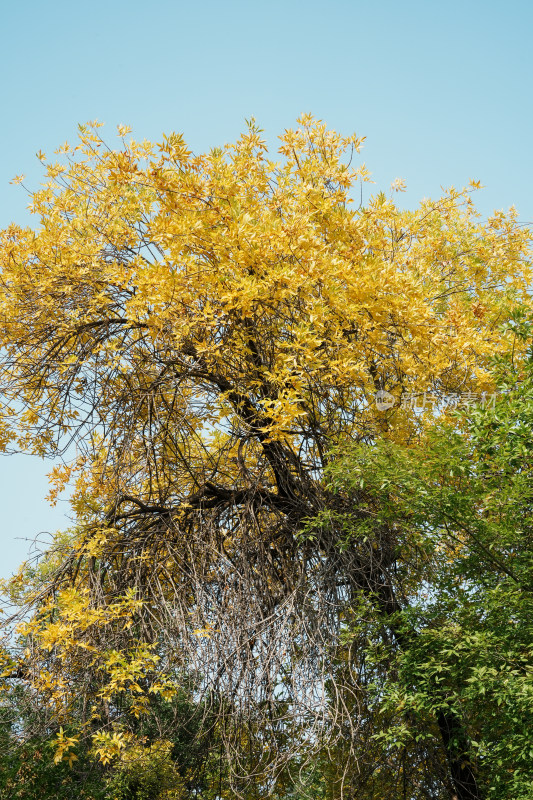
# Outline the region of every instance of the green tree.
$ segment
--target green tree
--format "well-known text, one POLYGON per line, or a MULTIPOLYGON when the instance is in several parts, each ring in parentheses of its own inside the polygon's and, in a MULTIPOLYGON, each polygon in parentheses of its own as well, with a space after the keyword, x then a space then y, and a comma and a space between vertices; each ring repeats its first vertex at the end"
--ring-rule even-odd
MULTIPOLYGON (((53 735, 56 729, 37 697, 31 695, 18 685, 8 693, 4 691, 0 706, 0 799, 5 800, 72 800, 107 800, 104 782, 104 768, 90 757, 88 745, 76 748, 75 758, 54 761, 53 735)), ((74 719, 71 727, 65 732, 67 736, 77 733, 74 719)))
MULTIPOLYGON (((148 712, 138 719, 130 718, 128 728, 122 727, 124 748, 119 748, 116 757, 101 762, 95 751, 100 743, 79 736, 83 718, 81 702, 70 710, 69 727, 58 729, 54 717, 42 702, 43 698, 29 693, 19 684, 4 692, 0 709, 0 798, 7 800, 142 800, 189 800, 195 796, 210 800, 218 795, 222 777, 226 778, 221 740, 216 731, 216 717, 211 702, 208 708, 192 701, 192 692, 184 689, 169 701, 156 697, 152 699, 148 712)), ((187 684, 182 675, 181 684, 187 684)))
MULTIPOLYGON (((500 394, 494 408, 473 408, 456 419, 440 423, 429 431, 423 445, 405 447, 383 441, 370 448, 357 448, 330 467, 334 485, 341 493, 363 488, 376 525, 396 528, 400 547, 409 540, 418 553, 418 571, 413 570, 415 559, 410 559, 410 573, 398 579, 398 604, 390 619, 391 640, 386 653, 378 649, 372 657, 377 667, 388 661, 386 681, 379 685, 379 704, 390 717, 377 736, 386 745, 406 749, 441 738, 446 745, 454 782, 467 786, 464 796, 474 796, 468 764, 483 796, 503 800, 530 799, 533 788, 531 780, 533 708, 533 350, 527 361, 515 364, 511 358, 501 359, 494 365, 500 394), (454 776, 453 758, 459 762, 454 776)), ((518 313, 513 327, 520 336, 529 338, 530 324, 518 313)), ((366 523, 351 522, 348 537, 365 535, 366 523)))

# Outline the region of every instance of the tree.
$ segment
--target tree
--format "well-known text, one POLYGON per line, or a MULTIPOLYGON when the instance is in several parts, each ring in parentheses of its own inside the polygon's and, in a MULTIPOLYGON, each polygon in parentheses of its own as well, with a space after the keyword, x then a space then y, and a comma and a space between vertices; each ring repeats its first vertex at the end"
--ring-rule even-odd
MULTIPOLYGON (((331 471, 337 489, 364 485, 369 496, 379 498, 379 524, 393 525, 418 535, 421 560, 419 591, 413 592, 394 620, 396 641, 389 651, 388 678, 380 703, 392 714, 392 724, 379 733, 383 740, 411 747, 415 738, 435 738, 427 723, 435 719, 464 759, 478 762, 478 779, 486 798, 530 798, 532 755, 530 733, 533 722, 532 644, 533 580, 532 557, 533 349, 531 345, 531 321, 517 313, 514 329, 529 342, 529 358, 524 364, 501 358, 496 365, 500 396, 494 408, 472 408, 461 418, 467 429, 459 434, 447 419, 431 430, 424 447, 413 448, 381 441, 371 449, 358 447, 337 461, 331 471), (443 730, 445 711, 464 721, 464 732, 443 730)), ((361 534, 356 523, 350 535, 361 534)))
POLYGON ((216 728, 216 713, 192 701, 192 687, 187 687, 182 675, 179 690, 171 701, 152 700, 149 713, 134 719, 114 737, 105 737, 95 726, 92 737, 83 733, 83 698, 79 698, 77 706, 71 705, 65 727, 58 725, 53 713, 43 702, 43 697, 18 682, 2 693, 0 708, 0 799, 5 800, 131 800, 191 800, 198 797, 213 798, 220 795, 220 785, 225 773, 220 757, 221 747, 216 728))
MULTIPOLYGON (((11 584, 12 597, 33 611, 21 630, 25 649, 5 673, 26 681, 53 707, 59 724, 80 694, 86 699, 80 722, 101 744, 100 753, 120 749, 120 727, 150 711, 151 697, 169 698, 177 691, 173 674, 190 673, 217 707, 233 780, 239 794, 272 795, 273 781, 304 772, 315 751, 334 747, 353 772, 365 769, 380 723, 368 698, 364 640, 395 636, 395 614, 423 577, 417 568, 417 544, 387 523, 375 525, 376 511, 360 487, 336 494, 323 479, 334 449, 355 442, 370 447, 383 438, 398 443, 414 442, 430 417, 407 402, 416 393, 489 392, 493 387, 489 358, 509 347, 509 336, 499 328, 528 293, 529 236, 512 211, 481 222, 467 191, 450 190, 437 202, 425 201, 413 212, 403 211, 381 193, 354 209, 351 191, 369 177, 365 167, 346 164, 363 140, 341 137, 310 117, 301 117, 298 128, 281 135, 280 161, 273 163, 253 121, 237 143, 196 157, 175 133, 156 146, 127 140, 124 128, 120 150, 107 149, 95 126, 82 127, 78 147, 63 146, 64 162, 47 164, 48 183, 32 196, 32 211, 41 219, 36 231, 11 226, 2 235, 0 300, 4 450, 19 446, 44 456, 70 458, 52 470, 52 499, 70 482, 75 525, 70 535, 59 538, 40 568, 11 584), (346 617, 364 611, 369 621, 362 639, 343 640, 346 617), (373 401, 378 390, 388 392, 396 404, 383 412, 373 401), (366 525, 364 537, 348 536, 346 519, 366 525)), ((460 800, 480 796, 472 769, 465 789, 457 772, 463 762, 444 735, 433 784, 412 788, 412 797, 436 797, 450 779, 460 800), (441 778, 447 754, 451 778, 441 778)), ((441 731, 463 722, 445 710, 441 731)), ((372 681, 385 679, 379 668, 372 681)))

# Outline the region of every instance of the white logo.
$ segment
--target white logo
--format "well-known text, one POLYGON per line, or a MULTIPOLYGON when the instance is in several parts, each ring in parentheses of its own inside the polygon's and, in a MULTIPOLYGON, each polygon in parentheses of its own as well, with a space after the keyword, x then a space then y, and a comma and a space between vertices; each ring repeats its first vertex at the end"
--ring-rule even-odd
POLYGON ((381 411, 384 411, 392 407, 396 402, 395 398, 392 394, 385 390, 382 389, 377 391, 375 398, 377 408, 381 411))
MULTIPOLYGON (((497 394, 484 392, 480 394, 470 391, 439 396, 425 391, 423 392, 403 392, 400 398, 399 405, 400 409, 411 409, 415 411, 423 411, 427 408, 456 409, 460 406, 471 406, 478 404, 483 408, 490 407, 494 408, 497 394)), ((376 391, 375 398, 376 406, 379 411, 386 411, 396 404, 396 398, 389 392, 383 389, 376 391)))

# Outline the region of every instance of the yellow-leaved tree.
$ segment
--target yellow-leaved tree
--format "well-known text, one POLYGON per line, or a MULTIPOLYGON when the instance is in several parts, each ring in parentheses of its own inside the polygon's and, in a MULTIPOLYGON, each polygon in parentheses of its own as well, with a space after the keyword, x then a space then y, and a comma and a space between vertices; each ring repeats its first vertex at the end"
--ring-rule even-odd
MULTIPOLYGON (((376 722, 365 698, 365 666, 361 651, 342 645, 343 621, 356 609, 374 615, 373 631, 384 631, 402 601, 421 589, 418 545, 392 528, 373 526, 367 503, 368 536, 348 541, 341 519, 358 514, 358 493, 344 497, 328 492, 322 474, 335 447, 387 437, 401 443, 414 441, 443 398, 491 394, 490 358, 509 347, 501 327, 517 304, 526 302, 530 276, 530 235, 511 210, 481 221, 468 190, 452 190, 407 212, 382 192, 358 206, 358 184, 369 180, 367 169, 356 160, 363 140, 339 135, 307 115, 282 135, 274 161, 253 121, 236 143, 195 156, 176 133, 157 144, 133 142, 124 128, 116 150, 103 143, 96 124, 81 127, 79 145, 61 148, 58 162, 46 162, 48 181, 30 197, 36 228, 9 227, 2 233, 0 255, 0 372, 4 404, 0 422, 2 449, 19 448, 59 460, 52 472, 52 498, 69 483, 75 524, 69 536, 59 538, 39 568, 22 572, 9 591, 29 611, 20 630, 22 649, 6 657, 5 680, 21 680, 42 698, 58 726, 76 715, 81 737, 93 735, 105 760, 107 736, 119 752, 122 732, 133 731, 156 697, 170 703, 184 675, 193 675, 199 690, 216 696, 228 753, 243 786, 244 775, 276 776, 329 742, 361 775, 376 756, 376 722)), ((420 753, 420 772, 431 757, 441 770, 454 755, 444 738, 442 756, 420 753)))

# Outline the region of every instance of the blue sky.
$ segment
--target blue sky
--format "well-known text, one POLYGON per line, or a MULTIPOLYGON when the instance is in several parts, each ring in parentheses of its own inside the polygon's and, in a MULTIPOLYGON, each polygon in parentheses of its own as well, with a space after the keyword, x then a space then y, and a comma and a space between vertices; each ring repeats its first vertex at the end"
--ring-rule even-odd
MULTIPOLYGON (((233 140, 243 128, 244 119, 254 115, 274 147, 276 134, 293 125, 300 112, 311 112, 344 134, 355 132, 368 138, 362 156, 377 182, 375 189, 387 190, 394 177, 406 179, 408 189, 401 202, 413 206, 423 197, 439 195, 441 186, 462 186, 474 177, 485 185, 476 202, 484 215, 515 204, 522 222, 533 222, 532 95, 533 61, 532 53, 533 5, 525 0, 502 2, 467 0, 444 3, 343 0, 324 2, 229 0, 222 2, 92 0, 89 4, 58 0, 21 0, 3 5, 0 37, 3 119, 0 129, 0 227, 12 221, 30 223, 23 190, 8 183, 15 174, 25 173, 28 186, 36 186, 41 176, 35 152, 50 153, 63 142, 75 139, 77 123, 95 119, 105 122, 104 136, 112 141, 117 123, 131 124, 136 138, 160 141, 162 132, 181 131, 196 152, 233 140)), ((23 455, 0 458, 0 501, 2 509, 0 576, 9 574, 23 557, 36 533, 65 526, 65 504, 53 510, 45 503, 47 465, 23 455)))

